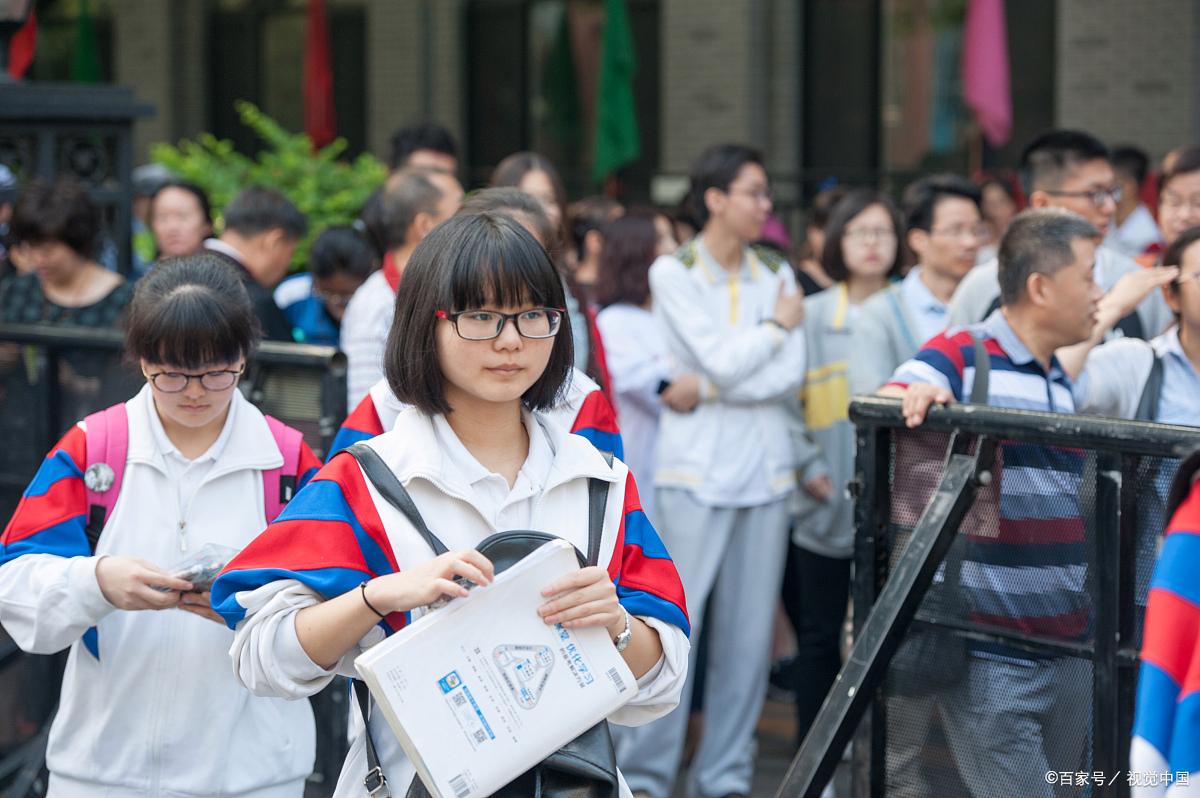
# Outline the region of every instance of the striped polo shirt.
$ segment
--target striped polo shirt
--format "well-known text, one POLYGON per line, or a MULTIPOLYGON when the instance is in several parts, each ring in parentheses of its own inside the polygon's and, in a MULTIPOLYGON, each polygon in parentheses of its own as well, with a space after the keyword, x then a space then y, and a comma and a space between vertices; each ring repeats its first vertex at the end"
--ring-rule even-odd
MULTIPOLYGON (((1080 450, 1002 440, 998 450, 1000 481, 995 510, 975 516, 993 520, 963 532, 966 538, 960 584, 973 621, 1009 630, 1059 639, 1080 639, 1087 634, 1090 615, 1085 583, 1087 564, 1084 525, 1078 501, 1084 455, 1080 450)), ((980 324, 952 328, 930 340, 913 358, 900 366, 888 384, 902 387, 921 382, 949 389, 958 402, 968 401, 975 371, 975 351, 972 335, 981 341, 989 357, 988 405, 1033 411, 1074 413, 1071 382, 1055 358, 1047 372, 1022 342, 999 309, 980 324)), ((1011 656, 1017 650, 976 643, 976 650, 989 650, 1011 656)), ((981 494, 979 502, 988 502, 987 494, 981 494)))

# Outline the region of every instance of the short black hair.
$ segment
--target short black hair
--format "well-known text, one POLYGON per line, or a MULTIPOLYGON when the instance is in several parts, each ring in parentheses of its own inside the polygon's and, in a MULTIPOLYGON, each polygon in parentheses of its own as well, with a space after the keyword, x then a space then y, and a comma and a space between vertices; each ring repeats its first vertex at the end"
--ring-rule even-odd
POLYGON ((585 255, 584 249, 587 233, 594 231, 603 231, 604 227, 622 213, 625 208, 617 201, 604 195, 594 195, 572 202, 568 208, 568 221, 577 258, 582 261, 585 255))
POLYGON ((847 225, 864 210, 875 205, 881 205, 891 218, 897 245, 893 262, 888 271, 888 277, 899 277, 904 265, 905 255, 904 232, 899 212, 893 200, 886 194, 872 189, 860 188, 849 191, 835 206, 825 230, 826 238, 821 258, 822 267, 833 281, 841 282, 849 279, 850 273, 845 263, 842 245, 847 225))
POLYGON ((1170 181, 1177 177, 1191 173, 1200 172, 1200 146, 1188 146, 1175 151, 1175 157, 1170 169, 1164 172, 1159 179, 1158 191, 1160 199, 1170 181))
POLYGON ((603 231, 605 241, 600 260, 600 266, 595 288, 596 301, 601 307, 621 302, 641 307, 651 295, 648 274, 656 255, 658 234, 655 224, 656 218, 663 215, 659 210, 635 208, 608 223, 603 231))
POLYGON ((434 171, 418 167, 404 167, 390 176, 375 202, 369 201, 364 210, 364 220, 385 253, 403 245, 417 216, 422 213, 433 214, 442 198, 442 192, 433 181, 434 171))
POLYGON ((709 147, 693 162, 690 172, 689 198, 687 202, 690 211, 696 216, 701 228, 708 223, 709 213, 704 198, 706 191, 712 187, 726 193, 731 184, 738 176, 744 166, 751 163, 764 167, 764 160, 760 151, 749 146, 735 143, 725 143, 709 147))
POLYGON ((547 249, 552 261, 557 262, 557 254, 553 249, 558 237, 557 231, 553 228, 541 202, 530 194, 513 187, 493 187, 478 190, 467 196, 461 205, 456 215, 476 214, 490 212, 506 215, 522 223, 527 222, 534 230, 535 238, 547 249))
MULTIPOLYGON (((1180 235, 1164 252, 1161 261, 1161 266, 1181 266, 1184 253, 1190 246, 1200 240, 1200 226, 1190 228, 1180 235)), ((1177 284, 1171 283, 1171 289, 1177 288, 1177 284)))
POLYGON ((809 207, 807 224, 824 230, 827 226, 834 207, 845 197, 850 190, 842 185, 834 185, 819 191, 814 197, 809 207))
POLYGON ((390 165, 393 170, 403 168, 412 154, 419 150, 430 150, 448 155, 457 159, 458 151, 456 140, 447 128, 439 124, 427 121, 398 129, 391 137, 391 161, 390 165))
POLYGON ((940 174, 924 177, 914 182, 905 189, 902 199, 902 205, 907 231, 918 229, 928 232, 932 227, 937 205, 944 199, 957 197, 971 202, 981 211, 982 196, 981 190, 964 177, 951 174, 940 174))
POLYGON ((179 179, 171 178, 160 184, 150 196, 150 207, 148 218, 153 219, 155 201, 163 191, 170 188, 181 190, 193 196, 196 200, 206 221, 211 225, 213 221, 212 211, 210 201, 205 191, 199 186, 194 183, 179 179))
POLYGON ((64 244, 80 256, 91 259, 95 254, 102 227, 100 210, 92 200, 83 184, 70 178, 61 178, 52 183, 40 180, 31 181, 21 193, 14 207, 10 225, 10 237, 14 244, 35 244, 57 242, 64 244))
POLYGON ((217 363, 231 363, 242 357, 251 357, 261 337, 261 328, 245 286, 235 267, 222 258, 207 253, 161 260, 138 281, 124 319, 126 353, 128 357, 193 370, 217 363))
POLYGON ((1019 174, 1022 189, 1027 197, 1035 190, 1057 189, 1067 177, 1067 173, 1082 164, 1099 159, 1108 160, 1110 156, 1108 148, 1098 139, 1086 132, 1070 130, 1053 130, 1037 137, 1025 148, 1020 159, 1019 174))
POLYGON ((1097 228, 1076 214, 1056 208, 1026 210, 1015 216, 1000 241, 998 255, 998 277, 1001 306, 1016 304, 1024 297, 1029 276, 1035 272, 1051 276, 1074 262, 1073 240, 1078 238, 1099 241, 1102 236, 1097 228))
MULTIPOLYGON (((397 294, 394 317, 385 348, 384 363, 389 387, 400 401, 412 405, 429 415, 452 412, 445 396, 444 379, 436 353, 437 310, 451 312, 493 304, 509 306, 530 303, 546 307, 565 308, 565 297, 561 277, 544 249, 524 227, 508 216, 494 211, 456 216, 435 228, 415 249, 405 269, 402 289, 397 294)), ((557 333, 547 368, 521 399, 527 407, 536 411, 552 407, 559 401, 571 373, 573 354, 570 324, 564 319, 557 333)))
POLYGON ((307 221, 305 216, 294 204, 278 191, 260 186, 250 186, 238 193, 223 209, 224 228, 248 238, 276 229, 281 230, 289 240, 297 240, 303 237, 307 231, 307 221))
POLYGON ((310 249, 308 268, 313 277, 318 279, 330 277, 337 273, 345 273, 357 278, 365 280, 378 266, 376 252, 365 236, 349 225, 335 225, 324 229, 313 242, 310 249))
POLYGON ((1121 145, 1113 148, 1110 155, 1110 162, 1114 170, 1130 177, 1140 188, 1144 183, 1149 171, 1149 158, 1145 151, 1132 145, 1121 145))

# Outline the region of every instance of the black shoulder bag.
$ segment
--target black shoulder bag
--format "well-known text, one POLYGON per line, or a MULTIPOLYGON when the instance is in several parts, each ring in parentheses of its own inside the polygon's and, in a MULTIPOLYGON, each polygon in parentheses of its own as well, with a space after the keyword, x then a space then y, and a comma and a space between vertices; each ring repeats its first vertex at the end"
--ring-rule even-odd
MULTIPOLYGON (((950 630, 938 628, 919 628, 910 630, 892 658, 888 677, 891 690, 894 694, 913 697, 934 694, 959 682, 966 675, 967 655, 965 640, 950 630)), ((952 546, 946 557, 941 591, 930 588, 931 610, 936 614, 952 617, 963 611, 961 591, 962 550, 960 544, 952 546)), ((969 400, 971 404, 988 404, 990 360, 982 341, 973 335, 975 371, 969 400)))
MULTIPOLYGON (((607 722, 602 721, 493 794, 502 798, 617 798, 618 784, 616 757, 607 722)), ((448 550, 441 540, 428 528, 406 489, 374 450, 363 444, 355 444, 345 451, 357 460, 367 478, 385 500, 404 515, 437 556, 448 550)), ((545 543, 559 538, 544 532, 517 530, 492 534, 475 547, 492 562, 496 573, 502 572, 545 543)), ((576 552, 581 567, 597 565, 610 483, 590 478, 589 486, 588 554, 576 552)), ((364 682, 355 679, 354 690, 364 722, 368 773, 363 783, 369 796, 389 795, 368 722, 369 692, 364 682)), ((414 777, 405 798, 430 798, 430 794, 418 776, 414 777)), ((611 455, 605 456, 611 465, 611 455)))

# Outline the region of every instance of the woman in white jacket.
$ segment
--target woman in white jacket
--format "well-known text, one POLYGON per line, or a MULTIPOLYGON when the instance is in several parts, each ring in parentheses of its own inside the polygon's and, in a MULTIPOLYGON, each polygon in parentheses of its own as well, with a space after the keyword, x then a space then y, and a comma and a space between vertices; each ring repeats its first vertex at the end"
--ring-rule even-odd
MULTIPOLYGON (((598 563, 546 588, 545 623, 606 628, 638 680, 638 695, 609 719, 622 725, 648 722, 674 708, 685 676, 688 647, 685 602, 674 566, 641 509, 629 470, 617 460, 611 466, 589 442, 548 422, 540 412, 557 402, 571 366, 571 342, 561 282, 544 249, 516 222, 494 213, 455 217, 437 228, 418 246, 409 263, 387 346, 386 372, 394 394, 407 405, 391 431, 367 441, 404 486, 424 519, 451 551, 437 557, 404 516, 373 491, 353 456, 336 456, 293 501, 284 515, 233 561, 214 586, 213 605, 237 631, 232 654, 239 678, 256 694, 298 697, 314 694, 339 674, 354 675, 353 658, 401 627, 439 597, 466 595, 454 576, 487 585, 493 576, 492 564, 472 548, 494 532, 510 529, 546 530, 587 550, 589 479, 610 482, 598 563)), ((415 771, 379 713, 370 713, 369 730, 391 789, 403 795, 415 771)), ((367 771, 363 733, 359 728, 334 795, 364 796, 367 771)))
POLYGON ((128 311, 126 349, 148 380, 133 399, 72 428, 48 455, 0 538, 0 623, 24 651, 43 655, 70 648, 58 711, 51 730, 47 756, 52 798, 224 796, 299 798, 314 761, 315 731, 308 704, 250 696, 228 669, 227 653, 232 636, 209 606, 209 595, 170 573, 174 565, 209 542, 239 550, 265 526, 270 508, 280 503, 264 495, 270 475, 303 484, 320 463, 295 432, 267 419, 236 390, 237 381, 258 339, 258 327, 248 295, 233 269, 211 256, 197 255, 162 262, 140 281, 128 311), (286 459, 276 440, 286 440, 295 473, 281 471, 286 459), (96 443, 103 430, 109 444, 105 450, 96 443))

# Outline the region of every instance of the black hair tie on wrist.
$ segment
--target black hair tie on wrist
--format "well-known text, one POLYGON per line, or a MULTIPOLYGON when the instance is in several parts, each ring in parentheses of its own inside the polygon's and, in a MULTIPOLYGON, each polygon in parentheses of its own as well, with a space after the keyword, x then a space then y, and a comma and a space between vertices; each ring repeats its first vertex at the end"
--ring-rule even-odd
POLYGON ((370 580, 365 580, 360 585, 360 590, 363 602, 368 608, 382 619, 386 618, 385 614, 381 612, 373 606, 367 598, 366 593, 366 586, 370 580))

